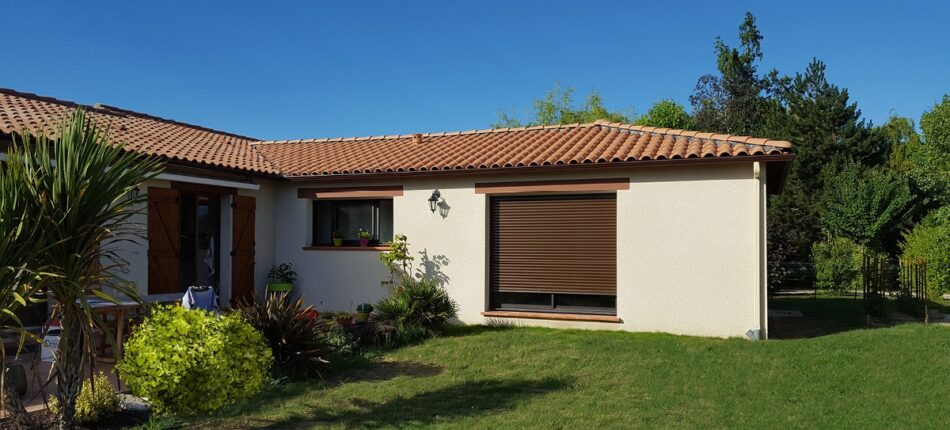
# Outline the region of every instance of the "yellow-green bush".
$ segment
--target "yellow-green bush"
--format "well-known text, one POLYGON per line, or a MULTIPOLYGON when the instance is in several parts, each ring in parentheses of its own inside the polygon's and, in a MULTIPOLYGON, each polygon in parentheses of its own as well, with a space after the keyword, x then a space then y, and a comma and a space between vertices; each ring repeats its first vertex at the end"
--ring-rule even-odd
MULTIPOLYGON (((83 382, 80 393, 76 401, 75 420, 79 423, 94 423, 107 416, 118 411, 119 407, 119 400, 114 388, 110 380, 104 373, 100 371, 94 377, 93 381, 87 380, 83 382)), ((54 414, 58 412, 58 404, 55 397, 50 402, 50 409, 54 414)))
POLYGON ((150 401, 157 413, 199 414, 209 412, 255 394, 262 388, 273 361, 271 351, 261 334, 236 314, 218 315, 199 310, 186 310, 180 307, 158 307, 136 330, 125 346, 125 355, 119 366, 120 374, 131 392, 150 401))
POLYGON ((928 295, 933 299, 938 299, 945 293, 950 292, 950 207, 946 206, 935 211, 923 220, 911 231, 905 234, 902 246, 902 258, 915 259, 921 258, 927 260, 927 285, 928 295))
POLYGON ((841 293, 860 288, 862 256, 867 252, 866 248, 846 238, 840 237, 832 237, 825 241, 813 244, 812 250, 815 268, 816 284, 819 289, 841 293))

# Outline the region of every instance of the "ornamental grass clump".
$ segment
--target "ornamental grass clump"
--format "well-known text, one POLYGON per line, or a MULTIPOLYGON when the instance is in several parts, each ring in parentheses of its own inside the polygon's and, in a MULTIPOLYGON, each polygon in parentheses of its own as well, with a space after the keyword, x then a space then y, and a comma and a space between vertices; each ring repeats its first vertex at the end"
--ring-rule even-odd
POLYGON ((208 413, 255 394, 264 386, 273 363, 271 350, 262 335, 236 313, 221 316, 201 310, 189 310, 176 306, 160 306, 135 330, 125 347, 125 357, 117 368, 131 393, 151 401, 157 413, 192 414, 208 413))

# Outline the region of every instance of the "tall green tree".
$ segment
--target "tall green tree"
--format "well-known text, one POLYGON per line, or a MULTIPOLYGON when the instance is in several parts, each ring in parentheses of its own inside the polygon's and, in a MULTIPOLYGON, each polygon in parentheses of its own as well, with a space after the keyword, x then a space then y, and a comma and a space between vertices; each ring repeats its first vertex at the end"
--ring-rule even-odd
POLYGON ((897 253, 901 232, 910 226, 909 214, 913 209, 914 201, 906 176, 891 171, 882 167, 868 169, 853 163, 839 172, 831 179, 820 197, 820 222, 829 237, 844 237, 877 251, 897 253))
POLYGON ((887 167, 892 170, 898 172, 908 172, 912 170, 915 164, 914 159, 921 150, 922 140, 916 129, 914 121, 910 118, 893 115, 886 122, 877 128, 877 132, 885 139, 890 150, 887 163, 887 167))
POLYGON ((788 107, 787 127, 789 136, 795 144, 796 159, 792 172, 810 190, 820 190, 824 176, 823 172, 833 176, 835 167, 840 168, 852 162, 868 166, 883 164, 889 152, 887 141, 873 131, 873 126, 861 118, 861 112, 849 98, 848 91, 828 82, 825 75, 825 64, 814 59, 803 73, 798 73, 786 95, 788 107))
POLYGON ((942 98, 941 102, 935 104, 933 108, 922 115, 920 122, 921 128, 923 132, 925 140, 937 150, 945 154, 950 153, 950 94, 945 94, 942 98))
POLYGON ((636 119, 635 123, 638 125, 688 130, 693 128, 693 122, 691 117, 686 111, 683 106, 670 99, 664 99, 654 103, 652 107, 643 115, 636 119))
POLYGON ((696 127, 700 130, 743 135, 768 136, 775 138, 782 138, 769 130, 769 126, 782 124, 774 116, 782 114, 781 102, 775 97, 783 92, 789 80, 780 76, 775 69, 760 77, 757 64, 762 58, 761 42, 763 37, 756 24, 754 15, 747 12, 743 21, 739 28, 739 47, 732 47, 725 43, 721 38, 717 38, 714 47, 717 59, 718 75, 705 75, 700 77, 693 94, 690 98, 696 127))
MULTIPOLYGON (((146 196, 129 199, 130 191, 162 171, 162 163, 153 158, 126 151, 122 144, 112 144, 106 127, 96 126, 80 109, 65 120, 52 139, 45 136, 31 137, 27 132, 15 138, 9 152, 8 163, 13 180, 25 185, 19 199, 24 205, 23 223, 34 223, 45 232, 44 241, 35 245, 43 251, 32 261, 34 266, 47 267, 53 277, 43 285, 47 296, 54 304, 53 317, 61 320, 62 330, 51 377, 56 382, 60 429, 74 428, 75 403, 81 387, 81 380, 93 353, 92 336, 95 330, 111 333, 90 302, 91 296, 115 303, 120 297, 138 298, 135 287, 116 277, 116 270, 125 264, 114 248, 115 244, 135 239, 140 232, 130 220, 139 210, 146 196)), ((115 340, 107 335, 108 341, 114 345, 115 340)))
POLYGON ((923 195, 928 196, 930 201, 924 202, 929 209, 950 205, 950 95, 944 95, 941 102, 934 105, 932 109, 924 113, 921 117, 920 123, 922 131, 923 144, 915 151, 909 154, 912 166, 910 174, 923 195))
POLYGON ((541 98, 533 101, 533 107, 532 118, 526 122, 522 122, 515 113, 499 112, 497 122, 491 125, 495 128, 583 123, 589 123, 598 120, 607 120, 613 122, 630 122, 628 115, 618 111, 611 111, 604 106, 601 96, 596 92, 591 92, 580 107, 576 106, 573 99, 573 90, 570 86, 563 90, 559 84, 555 89, 547 93, 541 98))

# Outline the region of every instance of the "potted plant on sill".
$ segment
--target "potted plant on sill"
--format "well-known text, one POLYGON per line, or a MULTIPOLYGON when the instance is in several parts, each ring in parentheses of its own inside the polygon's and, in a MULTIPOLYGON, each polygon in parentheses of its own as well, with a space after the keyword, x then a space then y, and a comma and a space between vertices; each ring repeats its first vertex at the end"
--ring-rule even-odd
POLYGON ((372 236, 368 230, 360 228, 357 233, 358 240, 361 247, 367 247, 372 236))
POLYGON ((269 293, 284 292, 288 292, 292 290, 294 281, 295 281, 297 276, 292 263, 282 263, 282 264, 272 266, 268 274, 268 279, 267 290, 269 293))
POLYGON ((334 231, 332 234, 332 239, 333 245, 337 247, 342 247, 344 238, 343 234, 338 231, 334 231))

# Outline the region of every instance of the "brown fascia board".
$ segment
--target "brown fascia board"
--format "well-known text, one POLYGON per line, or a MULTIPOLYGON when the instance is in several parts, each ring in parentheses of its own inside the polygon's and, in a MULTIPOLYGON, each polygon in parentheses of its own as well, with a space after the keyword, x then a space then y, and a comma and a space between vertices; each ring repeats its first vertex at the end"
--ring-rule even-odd
POLYGON ((288 180, 294 182, 329 182, 351 180, 380 181, 403 178, 430 177, 449 175, 480 175, 506 173, 563 172, 578 171, 627 169, 640 167, 647 168, 668 167, 688 165, 705 165, 762 162, 769 163, 789 163, 795 158, 794 154, 779 154, 771 155, 681 159, 649 160, 622 162, 575 164, 477 169, 463 169, 416 171, 373 173, 300 176, 284 176, 288 180))

